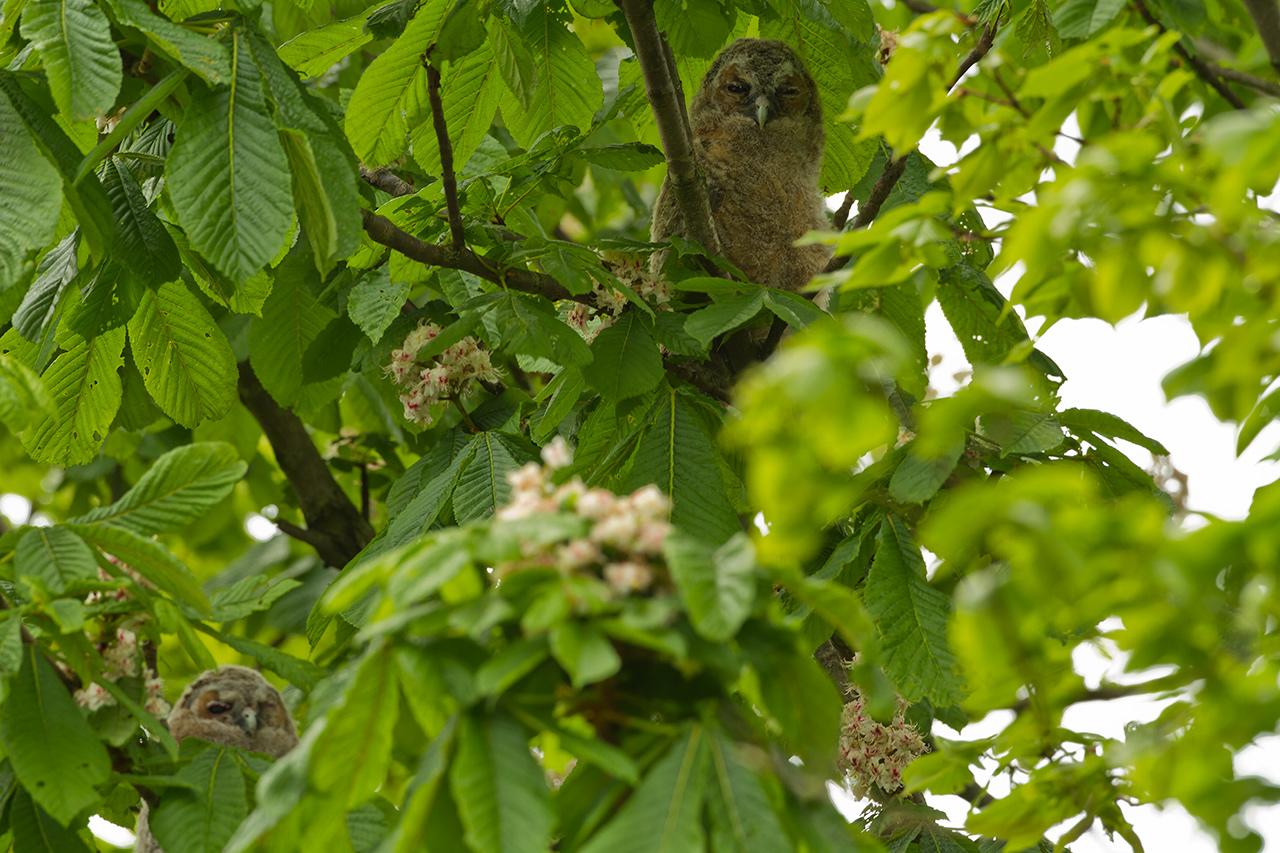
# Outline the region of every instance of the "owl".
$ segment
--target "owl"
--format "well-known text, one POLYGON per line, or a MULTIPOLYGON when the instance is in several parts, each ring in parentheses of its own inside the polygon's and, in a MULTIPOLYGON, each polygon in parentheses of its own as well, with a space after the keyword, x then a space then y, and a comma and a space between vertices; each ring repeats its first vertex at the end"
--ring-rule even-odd
MULTIPOLYGON (((822 115, 817 86, 797 54, 781 41, 740 38, 721 52, 708 70, 694 99, 690 116, 695 158, 705 182, 722 253, 756 283, 796 292, 826 265, 831 251, 825 246, 793 246, 794 241, 809 230, 829 228, 819 184, 824 142, 822 115)), ((652 235, 655 241, 684 233, 681 214, 668 182, 664 182, 655 208, 652 235)), ((656 274, 665 258, 656 253, 652 262, 656 274)))
MULTIPOLYGON (((241 666, 226 665, 204 672, 188 685, 168 716, 168 727, 175 739, 197 738, 213 743, 266 754, 274 758, 280 758, 297 744, 297 734, 293 720, 278 691, 258 672, 241 666)), ((139 853, 164 853, 149 830, 147 805, 144 801, 138 820, 135 851, 139 853)))

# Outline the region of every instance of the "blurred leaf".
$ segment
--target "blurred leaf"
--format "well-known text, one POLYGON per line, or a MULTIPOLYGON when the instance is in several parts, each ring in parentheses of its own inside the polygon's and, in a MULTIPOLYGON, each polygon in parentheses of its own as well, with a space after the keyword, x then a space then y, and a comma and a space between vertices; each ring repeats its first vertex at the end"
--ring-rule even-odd
POLYGON ((14 849, 29 853, 70 853, 90 850, 77 834, 51 818, 48 813, 37 805, 26 791, 20 788, 15 791, 9 807, 8 822, 11 829, 14 849))
POLYGON ((126 528, 107 524, 93 524, 67 523, 66 527, 85 540, 127 564, 150 582, 179 601, 202 613, 208 612, 208 600, 201 586, 188 567, 164 547, 152 539, 144 537, 126 528))
POLYGON ((544 851, 550 847, 554 817, 542 771, 529 749, 528 739, 522 728, 508 717, 473 714, 461 717, 456 756, 450 769, 450 786, 465 828, 465 839, 472 849, 507 853, 544 851))
POLYGON ((245 781, 232 749, 204 744, 191 762, 178 772, 177 779, 189 783, 190 788, 177 788, 167 792, 149 816, 149 824, 156 840, 167 850, 182 850, 194 853, 219 853, 248 812, 245 781))
POLYGON ((710 642, 725 642, 733 637, 750 614, 754 601, 757 581, 752 548, 744 533, 738 533, 717 548, 703 540, 677 530, 668 536, 664 546, 664 552, 670 571, 696 630, 710 642))
POLYGON ((591 346, 593 359, 582 371, 587 383, 608 400, 623 400, 643 394, 653 389, 664 376, 661 357, 654 341, 641 316, 635 310, 623 313, 616 323, 602 331, 591 346))
POLYGON ((13 682, 4 713, 0 715, 0 743, 19 780, 38 806, 62 826, 68 826, 77 815, 100 801, 96 787, 106 783, 111 767, 107 752, 73 700, 70 693, 38 646, 26 645, 21 670, 13 682))
POLYGON ((611 642, 596 628, 586 623, 570 620, 554 626, 549 635, 551 653, 569 674, 574 687, 580 688, 609 678, 620 670, 622 662, 611 642))

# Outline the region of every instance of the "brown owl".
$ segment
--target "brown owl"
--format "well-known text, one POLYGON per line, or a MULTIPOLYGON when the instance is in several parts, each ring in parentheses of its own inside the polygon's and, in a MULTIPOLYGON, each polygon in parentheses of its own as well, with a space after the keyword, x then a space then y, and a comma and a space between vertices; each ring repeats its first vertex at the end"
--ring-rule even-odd
MULTIPOLYGON (((706 182, 713 217, 723 254, 756 283, 796 291, 825 266, 831 252, 824 246, 792 246, 795 240, 809 230, 829 228, 819 184, 824 141, 821 107, 817 87, 798 55, 783 42, 757 39, 739 39, 719 53, 704 78, 691 108, 690 119, 696 161, 706 182)), ((656 241, 685 231, 676 201, 665 181, 655 208, 652 235, 656 241)), ((654 254, 654 272, 664 263, 661 254, 654 254)))
MULTIPOLYGON (((275 758, 281 757, 297 744, 297 734, 293 720, 278 691, 258 672, 241 666, 226 665, 204 672, 188 685, 168 716, 167 722, 171 733, 177 741, 193 738, 265 754, 275 758)), ((144 803, 138 819, 135 850, 139 853, 164 853, 149 830, 147 805, 144 803)))

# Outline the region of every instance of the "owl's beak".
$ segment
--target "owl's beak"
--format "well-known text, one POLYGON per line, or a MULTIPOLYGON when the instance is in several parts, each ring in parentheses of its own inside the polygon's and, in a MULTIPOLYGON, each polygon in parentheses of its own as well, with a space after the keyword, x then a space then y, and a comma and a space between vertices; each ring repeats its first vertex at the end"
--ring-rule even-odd
POLYGON ((258 722, 256 712, 253 708, 246 708, 241 714, 238 720, 238 725, 247 735, 251 736, 255 734, 258 726, 258 722))
POLYGON ((756 117, 759 128, 763 129, 768 121, 770 110, 770 106, 768 98, 762 95, 756 99, 756 117))

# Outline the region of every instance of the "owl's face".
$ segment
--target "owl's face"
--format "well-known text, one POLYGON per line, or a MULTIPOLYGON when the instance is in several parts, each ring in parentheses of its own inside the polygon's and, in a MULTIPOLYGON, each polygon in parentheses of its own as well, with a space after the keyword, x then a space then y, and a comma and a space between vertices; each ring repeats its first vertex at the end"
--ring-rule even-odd
POLYGON ((292 720, 279 693, 258 672, 239 666, 224 666, 203 674, 188 686, 169 716, 170 729, 175 738, 195 737, 216 743, 264 753, 278 757, 296 744, 296 734, 292 720))
POLYGON ((808 127, 821 124, 821 111, 815 84, 796 53, 783 42, 755 39, 740 39, 721 52, 704 79, 694 110, 712 109, 739 126, 753 123, 764 134, 801 125, 808 127))

